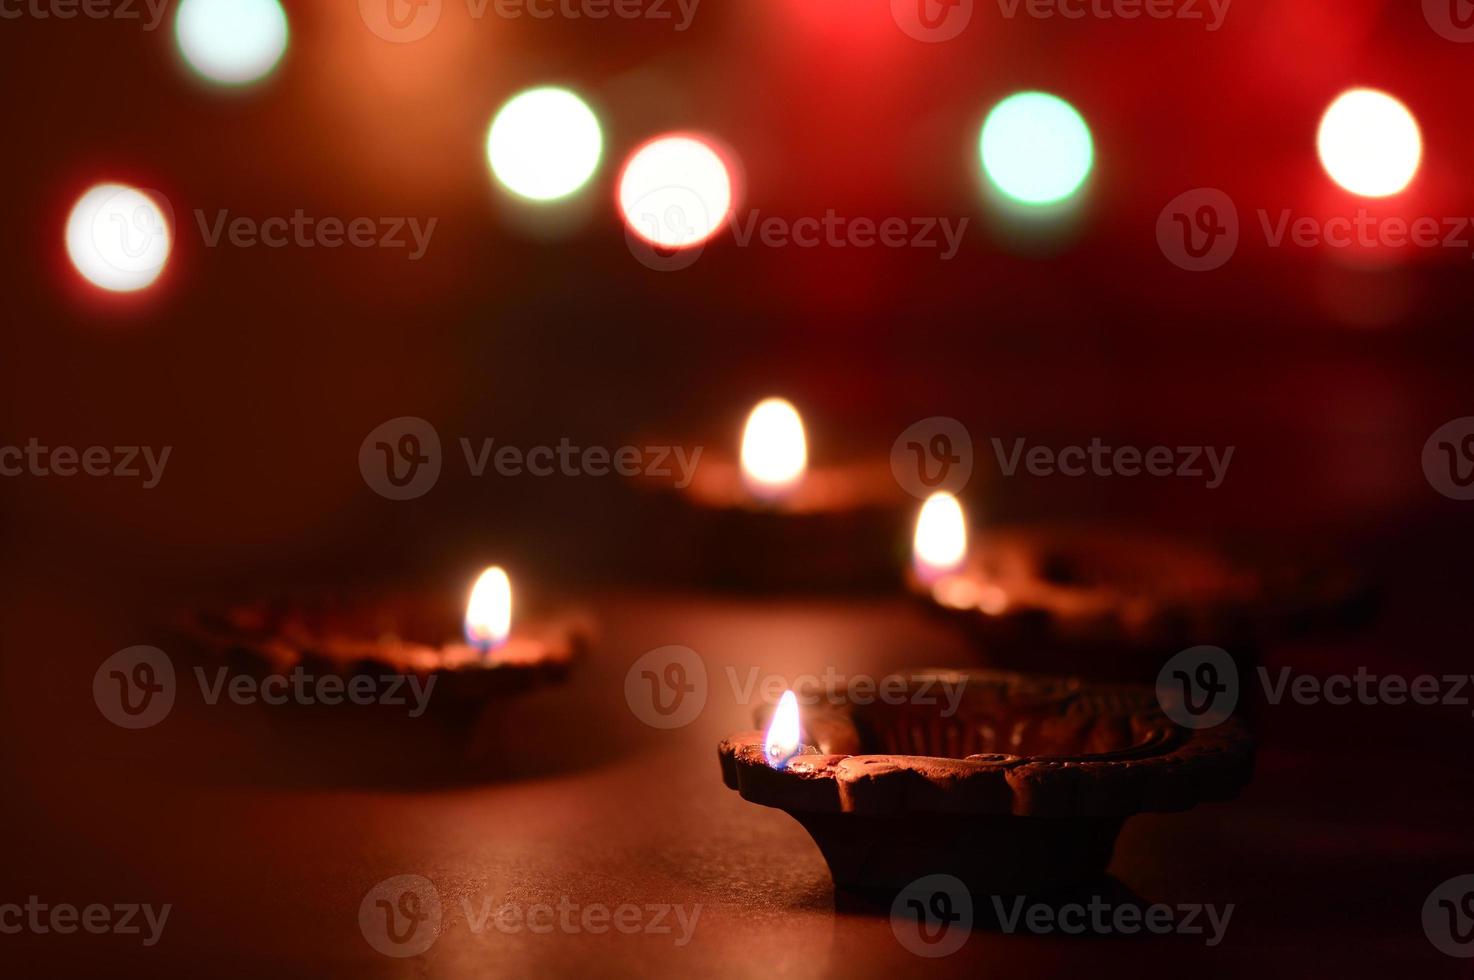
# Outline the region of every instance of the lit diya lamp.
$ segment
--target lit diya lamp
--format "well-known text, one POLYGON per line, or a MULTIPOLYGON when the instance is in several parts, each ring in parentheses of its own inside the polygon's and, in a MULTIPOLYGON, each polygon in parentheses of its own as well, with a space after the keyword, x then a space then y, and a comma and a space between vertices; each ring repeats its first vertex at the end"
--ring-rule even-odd
POLYGON ((1096 675, 1150 676, 1167 656, 1190 645, 1210 643, 1249 653, 1268 638, 1309 628, 1357 623, 1368 600, 1364 584, 1349 573, 1323 569, 1255 566, 1211 545, 1166 534, 1082 526, 990 527, 972 538, 960 503, 948 494, 936 494, 923 505, 916 521, 908 585, 934 608, 965 623, 996 663, 1036 664, 1043 650, 1057 669, 1096 675))
POLYGON ((705 577, 723 585, 758 588, 797 588, 894 587, 896 560, 904 539, 904 495, 891 474, 888 454, 845 462, 818 461, 799 411, 786 399, 771 397, 761 401, 748 413, 736 455, 724 455, 720 449, 706 447, 686 486, 674 488, 694 515, 695 539, 701 551, 695 559, 705 577))
POLYGON ((927 671, 901 677, 893 698, 876 698, 873 684, 836 699, 807 697, 803 717, 793 691, 786 692, 777 708, 759 711, 759 724, 769 715, 767 730, 738 733, 719 743, 719 759, 725 784, 750 802, 787 811, 809 832, 827 863, 837 890, 888 897, 925 874, 955 874, 976 895, 1050 895, 1086 884, 1106 872, 1123 821, 1140 812, 1173 812, 1235 797, 1251 776, 1254 744, 1237 719, 1197 730, 1178 727, 1162 712, 1152 688, 990 671, 927 671), (936 697, 939 686, 958 693, 953 698, 936 697))
POLYGON ((331 597, 261 602, 194 619, 188 626, 188 638, 241 673, 257 676, 301 671, 311 676, 414 677, 419 688, 431 690, 430 709, 439 715, 463 716, 477 712, 489 697, 520 691, 563 679, 576 658, 586 649, 592 631, 586 619, 571 614, 558 618, 514 618, 513 590, 508 573, 498 565, 482 571, 468 593, 408 592, 347 598, 331 597))

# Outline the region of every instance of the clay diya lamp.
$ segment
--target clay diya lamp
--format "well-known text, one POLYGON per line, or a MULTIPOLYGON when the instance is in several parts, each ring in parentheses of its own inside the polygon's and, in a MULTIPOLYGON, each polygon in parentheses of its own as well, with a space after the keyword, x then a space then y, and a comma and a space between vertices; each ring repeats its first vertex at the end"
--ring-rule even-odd
POLYGON ((511 583, 505 571, 495 565, 482 573, 467 596, 445 591, 410 590, 351 596, 318 596, 259 602, 187 618, 181 639, 209 665, 224 665, 231 674, 255 678, 302 673, 316 682, 330 675, 341 679, 346 691, 357 677, 372 680, 375 694, 393 686, 398 700, 423 691, 423 712, 408 718, 405 708, 375 704, 292 704, 288 714, 320 721, 333 740, 364 739, 369 743, 391 741, 412 755, 425 745, 424 734, 436 742, 448 733, 458 738, 461 746, 442 761, 484 756, 506 748, 481 744, 478 732, 492 705, 504 705, 506 697, 564 681, 577 659, 586 652, 592 636, 591 620, 581 614, 513 619, 511 583))
POLYGON ((1109 865, 1115 840, 1125 820, 1135 813, 1182 811, 1203 802, 1231 800, 1248 781, 1252 767, 1252 741, 1237 719, 1199 730, 1180 728, 1162 713, 1151 688, 988 671, 916 673, 904 678, 904 696, 878 699, 873 686, 804 708, 801 715, 790 691, 778 708, 760 711, 759 722, 772 718, 767 734, 751 730, 721 741, 719 755, 724 782, 746 800, 788 812, 810 833, 827 863, 837 889, 885 899, 924 875, 943 872, 960 878, 974 894, 1053 896, 1098 879, 1109 865), (944 683, 962 691, 952 714, 939 693, 944 683))
POLYGON ((1241 560, 1212 545, 1165 534, 1068 525, 986 528, 971 540, 960 505, 950 495, 938 494, 924 504, 916 523, 908 584, 913 593, 925 599, 928 607, 959 622, 974 635, 995 664, 1021 666, 1035 661, 1039 649, 1049 649, 1052 665, 1069 672, 1140 679, 1154 676, 1162 660, 1183 648, 1207 642, 1253 657, 1263 644, 1293 634, 1312 623, 1354 625, 1364 618, 1368 590, 1350 573, 1324 574, 1307 567, 1298 574, 1241 560))
MULTIPOLYGON (((780 398, 768 398, 753 408, 742 431, 739 453, 724 453, 720 447, 706 446, 685 487, 664 481, 656 485, 677 498, 681 512, 669 523, 697 552, 692 558, 696 576, 720 587, 760 590, 894 589, 906 534, 905 496, 892 475, 888 456, 844 461, 812 461, 803 421, 794 406, 780 398)), ((668 552, 679 555, 682 542, 672 542, 668 552)))

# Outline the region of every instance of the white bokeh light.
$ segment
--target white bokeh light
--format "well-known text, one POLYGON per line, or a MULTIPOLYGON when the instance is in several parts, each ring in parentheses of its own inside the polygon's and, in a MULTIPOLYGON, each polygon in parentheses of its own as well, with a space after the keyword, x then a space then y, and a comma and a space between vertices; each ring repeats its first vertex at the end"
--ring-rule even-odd
POLYGON ((279 0, 181 0, 175 19, 176 42, 187 63, 205 78, 227 85, 241 85, 256 81, 268 74, 280 60, 288 42, 288 20, 279 0))
POLYGON ((630 157, 621 175, 618 192, 620 209, 631 232, 652 245, 677 249, 697 246, 712 237, 727 219, 733 203, 732 175, 720 154, 708 143, 694 136, 666 135, 647 142, 630 157))
POLYGON ((517 94, 498 111, 488 131, 486 150, 491 169, 498 182, 513 194, 534 201, 551 201, 569 196, 583 187, 597 169, 602 153, 603 139, 597 117, 585 102, 569 90, 553 87, 540 87, 517 94))
POLYGON ((85 279, 101 288, 117 292, 133 291, 147 287, 157 279, 166 265, 172 246, 171 222, 159 200, 135 188, 115 183, 93 185, 74 205, 68 217, 65 232, 66 249, 72 264, 85 279))
POLYGON ((1321 119, 1317 140, 1318 153, 1325 170, 1338 185, 1355 194, 1366 197, 1385 197, 1404 191, 1416 174, 1422 157, 1422 139, 1417 122, 1406 106, 1394 97, 1376 90, 1361 88, 1345 92, 1334 101, 1321 119))

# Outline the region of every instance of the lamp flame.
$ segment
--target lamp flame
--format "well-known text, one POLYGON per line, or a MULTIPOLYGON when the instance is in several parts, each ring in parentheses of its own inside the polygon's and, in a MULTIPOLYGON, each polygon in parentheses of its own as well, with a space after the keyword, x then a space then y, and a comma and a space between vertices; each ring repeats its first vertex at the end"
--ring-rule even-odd
POLYGON ((799 753, 800 746, 800 727, 798 702, 793 690, 787 690, 781 697, 766 733, 764 745, 764 753, 769 765, 776 769, 783 769, 792 757, 799 753))
POLYGON ((750 490, 757 496, 769 498, 781 495, 801 479, 807 464, 807 448, 803 424, 798 412, 790 402, 780 398, 767 398, 754 407, 747 419, 742 439, 740 456, 743 478, 750 490))
POLYGON ((918 575, 925 579, 935 579, 955 570, 961 565, 967 554, 967 528, 962 508, 955 496, 946 492, 938 492, 931 495, 924 503, 918 516, 913 542, 913 561, 918 575))
POLYGON ((475 582, 468 601, 464 624, 464 631, 468 643, 485 653, 502 645, 510 633, 512 603, 511 587, 507 573, 499 566, 492 566, 484 570, 475 582))

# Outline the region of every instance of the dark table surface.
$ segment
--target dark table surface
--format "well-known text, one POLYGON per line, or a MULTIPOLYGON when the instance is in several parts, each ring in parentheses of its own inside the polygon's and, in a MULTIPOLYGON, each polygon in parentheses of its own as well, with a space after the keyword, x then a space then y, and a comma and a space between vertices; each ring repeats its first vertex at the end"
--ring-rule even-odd
MULTIPOLYGON (((566 685, 505 700, 486 722, 479 743, 501 746, 461 785, 417 785, 415 753, 435 751, 354 717, 355 707, 325 708, 324 723, 258 706, 208 705, 186 685, 165 722, 137 733, 109 726, 90 701, 91 663, 41 655, 12 662, 2 694, 10 722, 7 893, 73 903, 139 901, 173 906, 160 942, 146 949, 137 936, 5 936, 7 958, 26 967, 17 975, 148 974, 207 969, 220 975, 365 976, 887 976, 924 970, 935 975, 1055 976, 1085 969, 1120 976, 1170 962, 1174 975, 1468 975, 1465 962, 1440 955, 1422 934, 1421 904, 1435 884, 1474 869, 1468 707, 1251 706, 1262 743, 1254 781, 1237 802, 1130 819, 1118 844, 1109 886, 1148 902, 1234 904, 1222 942, 1210 948, 1199 935, 1144 938, 1011 935, 979 928, 953 956, 921 961, 897 942, 886 914, 834 896, 824 862, 805 832, 786 814, 747 803, 722 785, 714 751, 719 738, 752 724, 743 691, 752 672, 792 680, 806 671, 870 672, 981 660, 951 628, 904 599, 764 599, 642 592, 599 595, 591 605, 603 628, 597 647, 566 685), (698 650, 708 674, 705 707, 689 726, 664 732, 642 723, 624 699, 624 674, 641 653, 670 643, 698 650), (431 880, 443 906, 441 933, 420 957, 392 959, 373 950, 359 928, 359 903, 380 880, 407 873, 431 880), (680 906, 694 925, 686 942, 673 911, 671 932, 593 934, 577 926, 584 906, 680 906), (483 908, 573 905, 572 927, 539 934, 473 927, 483 908)), ((1463 652, 1425 613, 1454 603, 1392 594, 1374 628, 1358 637, 1274 647, 1265 662, 1314 673, 1456 669, 1463 652)), ((54 583, 21 584, 8 640, 30 646, 67 621, 73 642, 107 646, 135 615, 124 597, 102 598, 88 614, 56 603, 54 583)))

